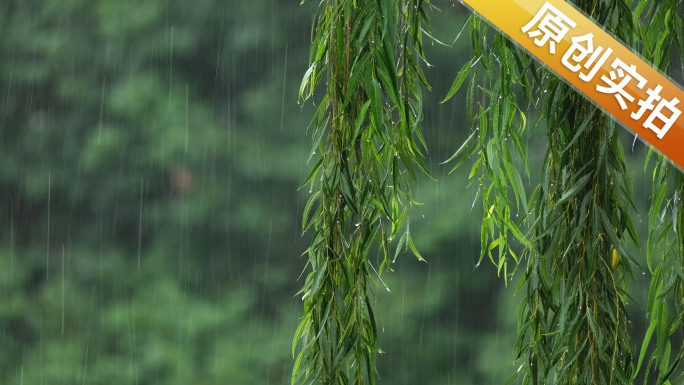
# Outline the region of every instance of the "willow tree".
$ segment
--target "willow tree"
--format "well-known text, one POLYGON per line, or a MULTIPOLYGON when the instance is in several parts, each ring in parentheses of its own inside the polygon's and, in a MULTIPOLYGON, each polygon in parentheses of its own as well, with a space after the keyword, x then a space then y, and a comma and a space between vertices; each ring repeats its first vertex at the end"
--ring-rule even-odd
POLYGON ((314 29, 309 68, 301 85, 300 98, 311 98, 319 86, 324 89, 310 128, 314 143, 311 155, 319 157, 305 183, 312 194, 304 210, 303 227, 313 231, 311 243, 307 251, 309 272, 302 290, 305 314, 295 334, 292 353, 301 340, 301 350, 296 360, 292 378, 293 383, 354 384, 373 384, 375 376, 375 356, 379 349, 376 324, 369 295, 371 290, 369 283, 388 267, 401 248, 409 248, 421 259, 410 235, 407 210, 414 202, 409 188, 418 170, 427 173, 420 147, 426 146, 419 126, 422 116, 422 86, 428 87, 419 63, 424 59, 421 31, 428 26, 425 10, 431 4, 424 0, 321 0, 314 29), (397 251, 389 250, 393 240, 397 251))
MULTIPOLYGON (((664 255, 654 272, 649 299, 650 325, 638 356, 627 326, 625 279, 639 263, 624 247, 627 240, 639 244, 631 218, 633 205, 631 182, 616 124, 583 97, 547 70, 537 67, 534 61, 500 34, 493 33, 475 16, 470 23, 474 58, 458 74, 450 95, 471 75, 467 99, 472 104, 467 107, 473 127, 470 137, 453 157, 459 160, 457 167, 468 159, 475 158, 469 177, 478 178, 484 211, 481 242, 482 258, 486 253, 505 275, 511 257, 515 263, 524 262, 524 272, 517 289, 525 293, 519 312, 517 351, 521 364, 515 376, 523 375, 523 383, 594 384, 633 383, 643 366, 646 381, 650 367, 658 367, 658 383, 670 383, 682 359, 682 349, 672 360, 670 339, 682 324, 682 246, 681 173, 671 190, 672 197, 663 204, 668 190, 668 178, 678 173, 660 157, 655 168, 653 205, 649 217, 648 267, 657 241, 672 238, 675 246, 663 248, 664 255), (539 111, 539 119, 546 123, 547 150, 543 160, 540 181, 527 201, 519 167, 529 178, 529 169, 523 135, 526 123, 525 112, 530 105, 539 111), (658 333, 656 349, 649 350, 649 340, 655 329, 658 333), (514 253, 519 244, 526 250, 520 258, 514 253), (668 316, 668 302, 676 307, 673 317, 668 316), (658 214, 665 211, 674 213, 666 221, 658 214), (521 210, 520 220, 514 220, 511 213, 521 210)), ((677 18, 678 0, 657 2, 617 0, 576 0, 575 4, 584 12, 637 50, 655 65, 667 70, 672 45, 681 45, 681 18, 677 18)))
MULTIPOLYGON (((673 355, 671 341, 683 321, 684 210, 681 174, 660 157, 655 165, 653 204, 649 214, 648 267, 654 275, 649 298, 650 325, 638 353, 627 326, 625 279, 639 262, 624 245, 627 240, 639 244, 632 220, 632 186, 616 124, 580 95, 475 16, 471 18, 470 29, 474 58, 458 73, 448 97, 452 96, 468 78, 466 110, 473 127, 467 140, 453 156, 459 166, 472 159, 470 178, 478 181, 483 210, 480 259, 488 256, 507 279, 519 266, 524 272, 518 288, 526 293, 520 307, 517 348, 523 383, 597 384, 628 383, 656 368, 659 383, 667 384, 681 374, 682 349, 673 355), (547 127, 548 148, 542 166, 541 177, 528 200, 524 179, 531 179, 525 142, 526 110, 536 108, 547 127)), ((318 159, 305 182, 311 196, 304 209, 303 228, 313 233, 307 253, 309 271, 301 292, 306 310, 293 340, 293 355, 300 344, 292 378, 292 383, 355 384, 375 383, 375 355, 379 350, 375 320, 369 297, 372 283, 404 247, 422 259, 411 239, 406 208, 415 203, 409 189, 418 169, 427 174, 419 144, 426 147, 420 130, 422 102, 421 87, 428 87, 419 64, 423 55, 421 31, 427 27, 426 0, 321 0, 314 28, 310 64, 300 90, 300 98, 309 99, 324 85, 310 129, 314 144, 311 157, 318 159)), ((577 0, 574 4, 663 70, 668 70, 671 45, 681 46, 681 20, 676 11, 682 0, 656 2, 619 0, 577 0)))

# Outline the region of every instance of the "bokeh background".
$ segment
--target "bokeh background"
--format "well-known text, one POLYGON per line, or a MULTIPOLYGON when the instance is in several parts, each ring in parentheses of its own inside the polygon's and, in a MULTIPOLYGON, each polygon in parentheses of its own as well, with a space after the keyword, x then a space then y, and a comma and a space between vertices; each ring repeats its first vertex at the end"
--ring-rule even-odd
MULTIPOLYGON (((308 61, 315 1, 273 0, 2 0, 0 8, 0 384, 89 384, 244 385, 289 384, 292 365, 292 338, 303 306, 298 292, 309 237, 301 232, 301 213, 309 192, 299 188, 307 173, 311 147, 307 129, 314 103, 298 104, 298 89, 308 61)), ((506 284, 486 260, 478 267, 481 206, 467 180, 468 167, 448 175, 451 165, 441 165, 459 146, 468 131, 463 92, 446 104, 440 104, 459 68, 470 58, 467 28, 462 39, 453 42, 470 12, 446 0, 433 2, 440 10, 432 12, 433 36, 446 44, 425 39, 431 67, 425 72, 434 89, 426 95, 424 131, 429 146, 427 160, 437 180, 419 179, 414 197, 425 204, 412 215, 413 239, 428 263, 404 253, 383 278, 391 292, 377 286, 375 297, 382 354, 378 359, 381 384, 501 384, 515 371, 513 350, 516 326, 515 278, 506 284)), ((639 218, 645 218, 649 187, 648 171, 643 171, 645 148, 626 133, 624 139, 634 174, 639 218)), ((640 333, 646 275, 634 280, 634 333, 640 333)), ((530 130, 528 142, 534 163, 544 155, 544 128, 530 130)))

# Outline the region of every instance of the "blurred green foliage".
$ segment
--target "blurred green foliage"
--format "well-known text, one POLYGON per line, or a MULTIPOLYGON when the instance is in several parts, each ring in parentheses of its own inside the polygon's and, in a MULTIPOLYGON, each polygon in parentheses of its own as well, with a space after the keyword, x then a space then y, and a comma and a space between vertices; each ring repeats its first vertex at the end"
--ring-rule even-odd
POLYGON ((299 249, 305 244, 297 230, 299 193, 297 189, 305 163, 304 136, 307 115, 296 106, 295 81, 306 61, 309 9, 281 1, 227 2, 46 0, 42 1, 7 1, 0 5, 0 184, 3 246, 0 252, 0 383, 177 384, 246 384, 283 383, 291 368, 288 346, 293 325, 299 249))
MULTIPOLYGON (((296 294, 307 241, 301 234, 301 212, 309 191, 297 189, 305 177, 310 146, 306 130, 314 106, 297 106, 297 91, 307 63, 314 3, 301 6, 295 1, 65 0, 5 0, 0 9, 0 384, 288 384, 292 368, 291 343, 302 301, 296 294)), ((516 300, 490 265, 473 269, 479 253, 479 208, 471 208, 475 190, 467 190, 467 177, 439 166, 462 142, 466 133, 463 95, 457 95, 450 104, 439 105, 457 71, 469 56, 466 38, 449 48, 426 40, 426 52, 433 67, 425 71, 434 91, 426 96, 425 136, 429 146, 428 161, 438 181, 421 180, 415 196, 426 204, 416 211, 413 227, 415 242, 429 263, 419 263, 406 256, 383 277, 391 292, 378 285, 376 295, 382 353, 378 358, 382 384, 463 384, 502 383, 512 371, 516 300)), ((451 43, 468 14, 463 8, 437 4, 444 9, 431 15, 436 37, 451 43)))

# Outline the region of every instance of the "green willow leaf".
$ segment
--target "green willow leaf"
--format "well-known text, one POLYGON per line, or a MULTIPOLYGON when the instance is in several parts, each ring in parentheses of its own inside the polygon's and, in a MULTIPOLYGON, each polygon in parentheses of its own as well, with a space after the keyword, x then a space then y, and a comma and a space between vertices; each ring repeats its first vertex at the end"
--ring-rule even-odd
POLYGON ((458 73, 451 87, 446 96, 440 103, 444 103, 452 98, 459 89, 467 77, 473 65, 476 64, 479 59, 475 60, 471 59, 464 65, 458 73))

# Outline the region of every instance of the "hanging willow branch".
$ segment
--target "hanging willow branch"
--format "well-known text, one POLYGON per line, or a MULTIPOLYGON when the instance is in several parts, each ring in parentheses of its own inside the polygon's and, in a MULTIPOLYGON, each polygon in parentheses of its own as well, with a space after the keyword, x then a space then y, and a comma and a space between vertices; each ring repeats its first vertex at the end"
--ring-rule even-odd
MULTIPOLYGON (((623 245, 627 239, 639 245, 629 212, 633 205, 631 184, 616 126, 591 104, 548 71, 537 68, 528 55, 516 48, 501 35, 489 33, 486 25, 474 16, 471 22, 471 35, 474 57, 458 74, 449 96, 453 95, 470 74, 466 107, 473 126, 470 136, 452 158, 458 160, 457 167, 474 157, 470 178, 480 181, 478 195, 482 197, 484 213, 481 234, 482 258, 487 254, 507 278, 509 255, 515 262, 526 261, 525 271, 518 288, 526 293, 519 311, 517 351, 523 363, 515 377, 523 374, 523 383, 594 384, 631 383, 639 370, 634 368, 634 348, 627 330, 625 277, 637 263, 623 245), (528 202, 518 168, 529 174, 526 148, 522 136, 526 124, 525 107, 518 104, 521 99, 539 110, 539 118, 546 122, 548 147, 542 166, 541 179, 528 202), (514 251, 521 244, 525 249, 522 259, 514 251), (540 96, 532 103, 533 94, 540 96), (518 211, 514 221, 511 213, 518 211)), ((633 13, 631 2, 626 0, 575 0, 575 5, 633 47, 645 27, 633 13)), ((681 317, 670 324, 681 326, 681 317)), ((646 1, 638 1, 642 11, 646 1)), ((655 20, 654 28, 662 28, 655 20)), ((659 49, 655 55, 665 55, 659 49)))
MULTIPOLYGON (((657 375, 657 384, 676 384, 684 382, 684 202, 681 197, 684 192, 684 175, 660 155, 655 163, 653 174, 653 189, 649 217, 649 231, 647 247, 647 264, 652 276, 648 299, 649 324, 638 358, 637 371, 643 368, 644 383, 657 375), (672 346, 681 346, 678 352, 672 352, 672 346), (681 339, 676 341, 678 331, 681 339), (650 343, 655 336, 655 344, 650 343), (648 354, 654 344, 655 348, 648 354)), ((655 66, 663 71, 670 71, 672 49, 677 48, 684 66, 684 45, 682 33, 683 16, 677 15, 677 10, 682 8, 682 0, 667 0, 659 2, 640 1, 633 16, 639 21, 643 13, 649 22, 638 29, 641 54, 655 66)))
POLYGON ((417 170, 428 174, 418 142, 425 147, 419 124, 422 118, 422 102, 421 85, 428 87, 418 60, 424 60, 421 31, 428 23, 424 8, 431 6, 426 0, 323 0, 320 5, 316 22, 309 68, 302 81, 300 99, 309 99, 323 82, 325 88, 311 124, 314 145, 311 158, 320 154, 305 183, 312 194, 304 209, 303 231, 313 231, 311 244, 307 250, 309 272, 301 292, 304 302, 304 315, 293 339, 293 356, 298 343, 301 347, 293 369, 292 383, 313 384, 374 384, 376 353, 380 352, 376 323, 371 304, 371 281, 387 268, 401 250, 409 248, 422 261, 409 232, 408 207, 416 204, 409 189, 417 170), (398 237, 396 251, 391 252, 390 244, 398 237))
MULTIPOLYGON (((542 115, 548 126, 548 148, 542 168, 542 181, 535 200, 531 226, 536 249, 530 252, 526 271, 520 285, 526 285, 526 297, 521 305, 517 348, 519 357, 526 357, 519 374, 524 374, 524 382, 571 384, 596 384, 629 383, 633 373, 633 344, 627 329, 626 299, 624 273, 630 273, 635 260, 625 249, 623 235, 639 245, 629 212, 633 206, 631 183, 616 125, 610 121, 585 99, 555 77, 549 75, 538 87, 546 93, 542 107, 542 115), (616 264, 618 256, 622 256, 623 263, 616 264)), ((633 25, 629 5, 622 0, 605 1, 576 1, 577 6, 625 41, 630 42, 633 25)))

